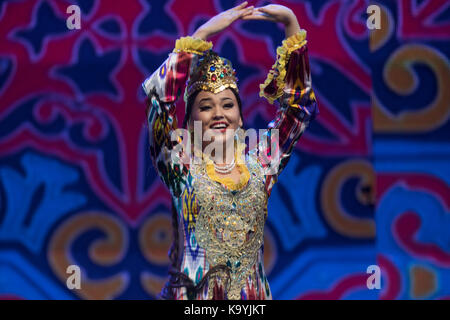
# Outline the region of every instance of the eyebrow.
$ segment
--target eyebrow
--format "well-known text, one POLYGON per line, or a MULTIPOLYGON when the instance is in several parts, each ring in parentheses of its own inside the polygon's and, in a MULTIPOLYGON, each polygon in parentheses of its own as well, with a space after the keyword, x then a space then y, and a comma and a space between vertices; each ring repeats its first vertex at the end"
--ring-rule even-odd
MULTIPOLYGON (((210 98, 204 98, 200 100, 199 103, 201 103, 203 101, 209 101, 213 99, 210 98)), ((232 99, 228 97, 225 97, 220 100, 223 101, 227 99, 233 100, 232 99)))

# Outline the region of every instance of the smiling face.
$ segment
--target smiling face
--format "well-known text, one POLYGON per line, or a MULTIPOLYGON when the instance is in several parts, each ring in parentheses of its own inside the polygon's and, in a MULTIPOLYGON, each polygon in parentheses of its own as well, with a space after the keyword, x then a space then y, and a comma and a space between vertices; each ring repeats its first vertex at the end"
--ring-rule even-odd
POLYGON ((194 121, 202 121, 202 131, 203 135, 207 130, 212 130, 213 136, 211 141, 205 141, 203 144, 203 149, 212 141, 222 142, 224 143, 230 139, 233 139, 235 130, 243 126, 243 122, 241 118, 239 106, 236 97, 231 89, 226 89, 216 94, 206 91, 200 91, 196 97, 192 107, 191 115, 189 121, 189 126, 193 131, 194 125, 194 121))

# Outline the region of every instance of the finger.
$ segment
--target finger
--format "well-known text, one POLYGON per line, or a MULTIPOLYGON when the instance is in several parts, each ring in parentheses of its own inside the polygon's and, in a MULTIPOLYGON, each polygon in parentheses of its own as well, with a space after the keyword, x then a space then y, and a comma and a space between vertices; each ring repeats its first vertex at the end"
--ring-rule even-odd
POLYGON ((257 7, 256 9, 255 7, 255 11, 262 13, 269 13, 269 10, 265 9, 267 8, 261 7, 257 7))
POLYGON ((240 12, 238 13, 244 12, 249 10, 253 11, 254 10, 254 6, 252 4, 252 6, 239 9, 240 10, 231 10, 234 12, 240 12))
POLYGON ((270 18, 273 18, 273 16, 270 12, 270 11, 264 8, 256 8, 254 9, 257 14, 263 16, 270 18))
POLYGON ((262 17, 253 15, 247 15, 240 18, 243 20, 265 20, 262 17))
POLYGON ((272 18, 261 16, 247 16, 240 18, 243 20, 254 20, 265 21, 276 22, 276 20, 272 18))
POLYGON ((247 15, 242 17, 241 19, 244 20, 258 20, 271 21, 275 22, 276 20, 272 17, 267 16, 253 13, 252 15, 247 15))
POLYGON ((244 8, 237 10, 234 8, 228 10, 224 12, 224 14, 234 20, 238 19, 243 13, 247 13, 249 10, 250 12, 254 9, 254 5, 250 7, 244 8))
POLYGON ((250 15, 252 14, 254 9, 253 6, 251 7, 249 7, 244 10, 241 10, 237 15, 233 17, 234 19, 235 20, 243 17, 244 16, 250 15))
POLYGON ((240 9, 246 6, 248 3, 249 2, 245 1, 239 5, 232 8, 231 10, 234 10, 232 9, 236 10, 240 9))
POLYGON ((248 7, 240 11, 239 14, 242 15, 251 14, 253 12, 254 8, 254 6, 250 6, 252 7, 248 7))

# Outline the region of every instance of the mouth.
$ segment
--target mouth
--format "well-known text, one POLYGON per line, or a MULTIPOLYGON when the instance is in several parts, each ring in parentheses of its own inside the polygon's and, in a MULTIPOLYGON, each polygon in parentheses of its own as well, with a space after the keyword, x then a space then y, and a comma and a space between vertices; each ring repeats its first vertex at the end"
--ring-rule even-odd
POLYGON ((219 132, 224 133, 228 127, 228 124, 224 122, 217 122, 219 123, 215 123, 209 127, 212 129, 219 132))

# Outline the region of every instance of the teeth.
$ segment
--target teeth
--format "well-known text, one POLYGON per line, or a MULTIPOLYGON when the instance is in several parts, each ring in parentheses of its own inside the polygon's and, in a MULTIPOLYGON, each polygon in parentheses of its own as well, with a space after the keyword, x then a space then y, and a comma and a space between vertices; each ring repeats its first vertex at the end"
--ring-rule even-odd
POLYGON ((226 125, 222 124, 220 125, 216 125, 211 128, 215 129, 219 129, 226 128, 226 125))

